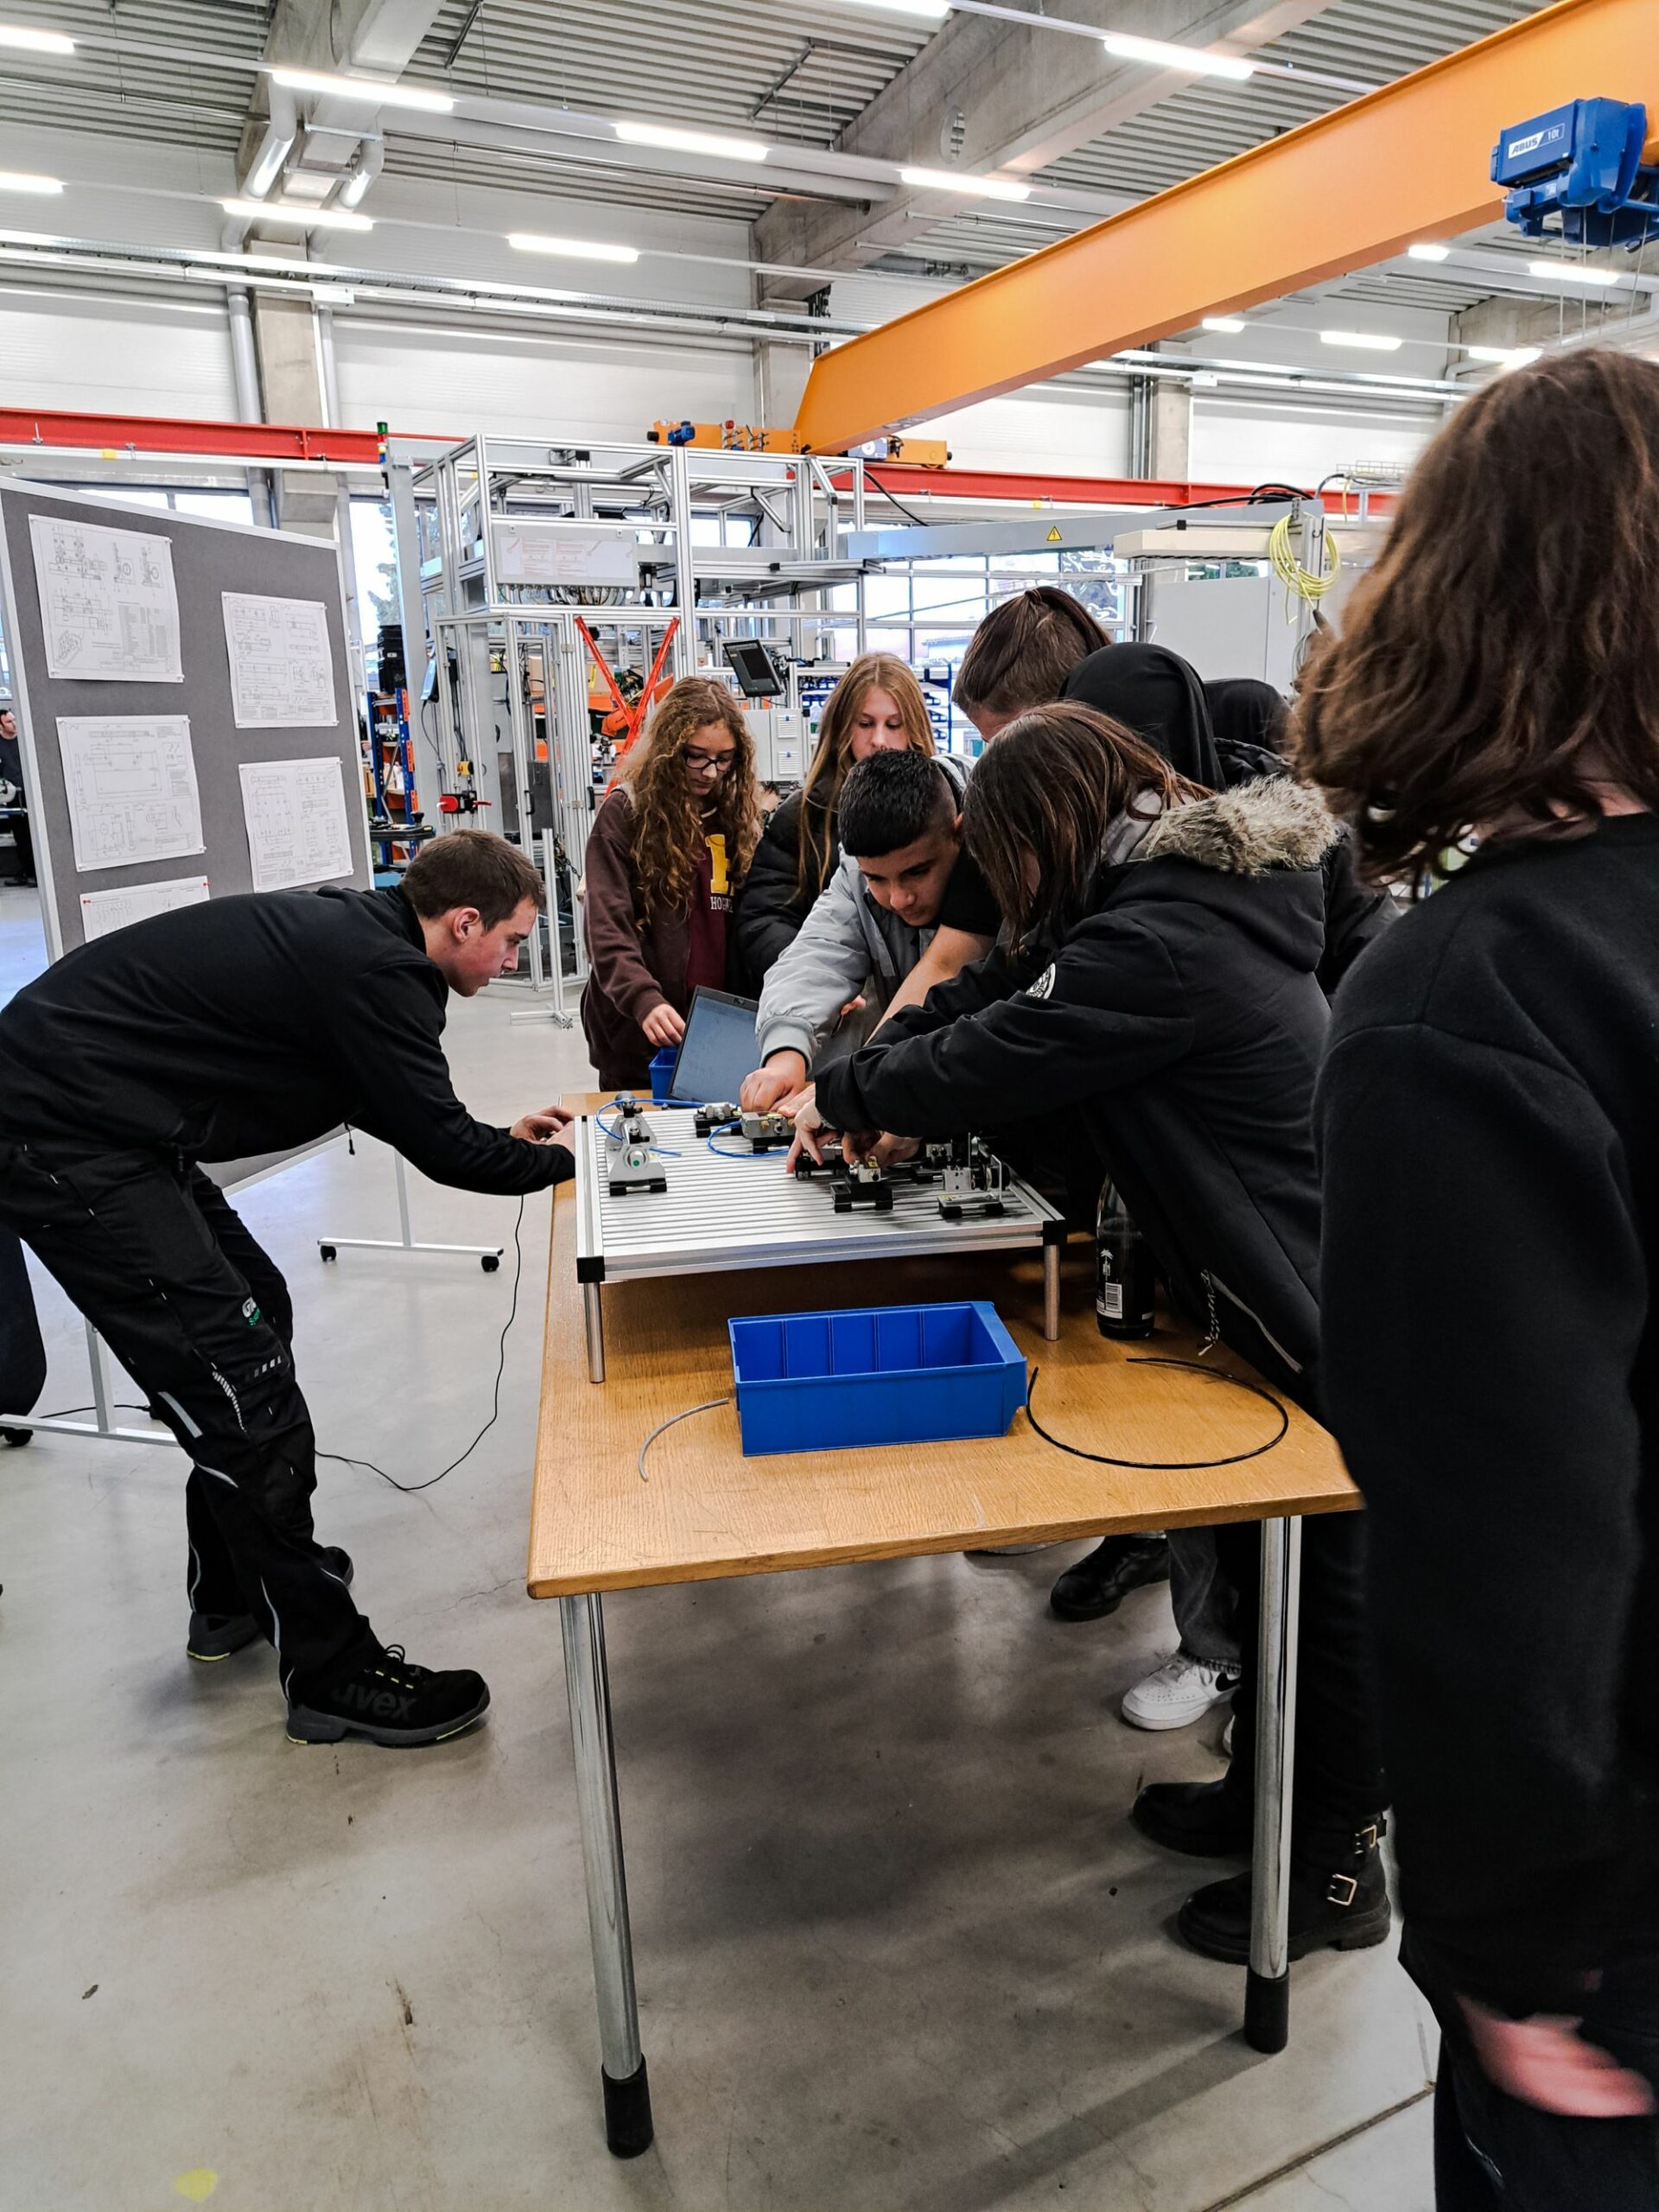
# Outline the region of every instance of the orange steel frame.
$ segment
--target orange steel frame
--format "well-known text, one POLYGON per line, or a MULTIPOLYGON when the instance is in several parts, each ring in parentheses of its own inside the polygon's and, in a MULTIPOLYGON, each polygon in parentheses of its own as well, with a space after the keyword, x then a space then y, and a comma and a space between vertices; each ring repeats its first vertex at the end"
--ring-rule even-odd
POLYGON ((821 355, 812 368, 794 428, 806 449, 823 454, 1190 328, 1205 315, 1243 309, 1378 262, 1415 240, 1456 235, 1497 218, 1503 201, 1487 171, 1499 130, 1573 98, 1599 95, 1645 103, 1655 124, 1646 158, 1659 153, 1659 8, 1654 0, 1562 0, 1486 39, 821 355))

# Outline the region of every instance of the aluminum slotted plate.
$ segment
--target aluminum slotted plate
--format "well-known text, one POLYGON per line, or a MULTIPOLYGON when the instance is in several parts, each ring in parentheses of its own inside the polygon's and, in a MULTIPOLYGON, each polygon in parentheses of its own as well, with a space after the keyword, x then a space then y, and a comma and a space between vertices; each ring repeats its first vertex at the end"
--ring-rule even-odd
POLYGON ((766 1266, 1040 1246, 1064 1237, 1062 1217, 1033 1189, 1014 1179, 1005 1193, 1002 1216, 947 1223, 938 1211, 938 1184, 896 1183, 892 1211, 881 1213, 861 1203, 845 1213, 835 1211, 827 1173, 800 1180, 786 1171, 785 1149, 750 1156, 734 1134, 715 1139, 733 1150, 719 1154, 695 1134, 691 1113, 658 1109, 647 1112, 647 1122, 663 1153, 668 1191, 610 1195, 606 1173, 606 1140, 595 1117, 582 1116, 577 1144, 577 1279, 602 1281, 766 1266))

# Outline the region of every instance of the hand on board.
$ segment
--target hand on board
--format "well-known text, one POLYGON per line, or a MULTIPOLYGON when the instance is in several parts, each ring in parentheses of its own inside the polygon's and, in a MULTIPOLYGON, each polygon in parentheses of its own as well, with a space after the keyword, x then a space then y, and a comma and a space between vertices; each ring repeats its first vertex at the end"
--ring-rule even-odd
POLYGON ((554 1106, 525 1115, 512 1125, 510 1134, 523 1141, 541 1144, 562 1142, 574 1151, 574 1115, 562 1105, 554 1106))
POLYGON ((817 1164, 823 1165, 823 1138, 830 1132, 814 1102, 802 1103, 794 1116, 796 1135, 785 1164, 791 1173, 804 1149, 817 1164))
POLYGON ((660 1050, 679 1044, 684 1036, 685 1026, 683 1019, 666 1001, 662 1001, 642 1019, 641 1027, 647 1040, 660 1050))
POLYGON ((765 1112, 779 1108, 779 1102, 800 1090, 806 1082, 806 1064, 801 1053, 792 1051, 779 1051, 769 1056, 764 1066, 747 1076, 741 1088, 738 1103, 745 1111, 765 1112))

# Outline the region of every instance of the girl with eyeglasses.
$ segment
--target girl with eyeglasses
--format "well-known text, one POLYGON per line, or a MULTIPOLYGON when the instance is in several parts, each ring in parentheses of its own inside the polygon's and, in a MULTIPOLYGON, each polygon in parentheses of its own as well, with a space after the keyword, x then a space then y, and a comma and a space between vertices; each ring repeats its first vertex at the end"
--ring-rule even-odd
POLYGON ((582 999, 582 1026, 601 1088, 645 1090, 653 1053, 680 1042, 694 990, 726 988, 728 929, 734 890, 749 868, 761 827, 751 739, 737 702, 723 683, 689 677, 673 684, 595 816, 585 859, 584 912, 591 972, 582 999))

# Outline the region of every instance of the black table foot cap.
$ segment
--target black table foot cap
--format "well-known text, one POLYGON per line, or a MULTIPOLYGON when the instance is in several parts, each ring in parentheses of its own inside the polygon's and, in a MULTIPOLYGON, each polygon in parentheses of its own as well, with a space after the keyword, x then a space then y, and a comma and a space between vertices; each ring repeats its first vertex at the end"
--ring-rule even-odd
POLYGON ((1286 2050, 1289 2037, 1289 1975, 1274 1978, 1265 1977, 1250 1969, 1247 1974, 1244 2031, 1247 2042, 1258 2051, 1273 2055, 1286 2050))
POLYGON ((601 2069, 607 2147, 615 2157, 625 2158, 639 2157, 651 2147, 654 2134, 646 2065, 643 2056, 636 2071, 625 2080, 616 2081, 601 2069))

